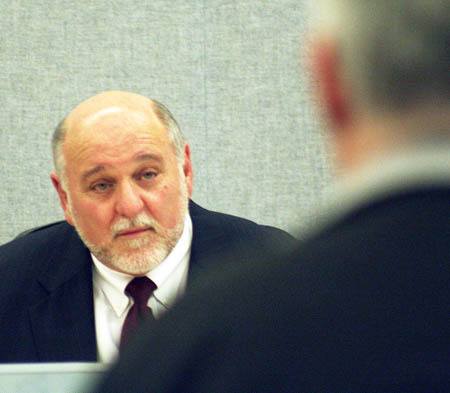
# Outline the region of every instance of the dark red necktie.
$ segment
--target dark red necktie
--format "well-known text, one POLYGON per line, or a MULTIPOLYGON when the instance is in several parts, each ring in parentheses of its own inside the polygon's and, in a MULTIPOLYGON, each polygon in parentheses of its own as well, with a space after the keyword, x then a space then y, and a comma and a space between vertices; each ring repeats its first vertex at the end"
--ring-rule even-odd
POLYGON ((155 283, 145 276, 143 277, 136 277, 130 281, 125 289, 125 293, 131 296, 134 302, 127 315, 122 329, 120 345, 122 349, 124 344, 126 344, 130 337, 144 319, 154 319, 151 309, 147 305, 149 299, 152 293, 157 287, 155 283))

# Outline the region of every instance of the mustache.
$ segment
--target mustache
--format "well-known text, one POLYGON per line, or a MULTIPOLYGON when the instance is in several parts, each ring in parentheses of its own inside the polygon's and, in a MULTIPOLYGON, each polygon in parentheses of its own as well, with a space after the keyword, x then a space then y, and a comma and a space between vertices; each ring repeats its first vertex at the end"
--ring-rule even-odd
POLYGON ((131 219, 126 218, 122 217, 120 218, 112 225, 111 230, 113 237, 117 236, 121 231, 138 228, 151 228, 158 232, 160 231, 159 223, 154 219, 150 216, 143 212, 131 219))

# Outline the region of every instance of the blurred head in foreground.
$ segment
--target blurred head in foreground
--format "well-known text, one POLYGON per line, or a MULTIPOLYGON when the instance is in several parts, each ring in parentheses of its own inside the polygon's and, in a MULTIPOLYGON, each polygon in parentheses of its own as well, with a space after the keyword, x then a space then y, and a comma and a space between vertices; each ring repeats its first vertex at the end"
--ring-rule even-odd
POLYGON ((350 171, 380 156, 396 151, 399 147, 450 139, 450 74, 449 70, 450 16, 448 0, 382 0, 378 1, 356 0, 319 0, 313 4, 315 29, 311 51, 313 72, 318 84, 322 107, 331 132, 337 165, 344 171, 350 171))
POLYGON ((311 62, 338 167, 349 178, 356 176, 357 186, 343 191, 353 198, 348 208, 330 218, 328 223, 311 235, 289 256, 215 277, 206 282, 158 326, 149 329, 109 375, 100 392, 216 392, 399 392, 450 391, 449 355, 450 239, 450 91, 448 59, 450 34, 450 16, 448 0, 316 0, 316 34, 311 43, 311 62), (378 172, 370 171, 374 164, 378 172))

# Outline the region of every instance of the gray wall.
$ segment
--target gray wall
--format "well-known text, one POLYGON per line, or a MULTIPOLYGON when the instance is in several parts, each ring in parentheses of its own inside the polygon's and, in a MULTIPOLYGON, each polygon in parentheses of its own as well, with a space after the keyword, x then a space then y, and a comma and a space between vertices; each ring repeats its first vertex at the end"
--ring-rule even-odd
POLYGON ((314 218, 313 207, 330 178, 320 126, 311 104, 311 89, 304 64, 306 17, 306 0, 250 1, 201 0, 105 1, 0 0, 0 164, 0 243, 6 242, 22 230, 63 218, 48 176, 51 169, 50 137, 57 122, 80 101, 102 90, 115 89, 130 90, 162 101, 173 111, 192 147, 195 176, 194 200, 208 208, 247 217, 256 221, 281 227, 292 232, 314 218))

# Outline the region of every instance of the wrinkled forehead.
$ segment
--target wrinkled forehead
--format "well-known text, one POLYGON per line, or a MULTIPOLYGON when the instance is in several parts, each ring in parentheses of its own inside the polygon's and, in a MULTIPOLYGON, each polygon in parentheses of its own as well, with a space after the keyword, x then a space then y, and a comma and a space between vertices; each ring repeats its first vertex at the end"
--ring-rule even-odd
POLYGON ((138 110, 116 106, 109 106, 90 113, 85 116, 73 116, 69 117, 66 125, 67 131, 63 147, 63 153, 67 161, 77 158, 81 158, 85 152, 101 152, 107 150, 118 152, 128 148, 139 144, 158 147, 164 146, 170 143, 168 132, 162 123, 152 111, 146 111, 138 110))

